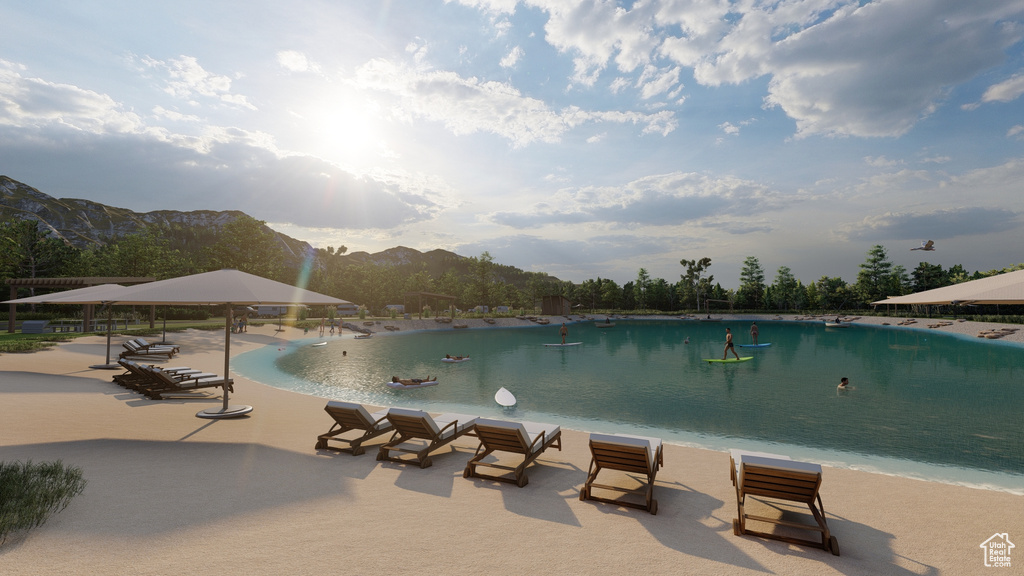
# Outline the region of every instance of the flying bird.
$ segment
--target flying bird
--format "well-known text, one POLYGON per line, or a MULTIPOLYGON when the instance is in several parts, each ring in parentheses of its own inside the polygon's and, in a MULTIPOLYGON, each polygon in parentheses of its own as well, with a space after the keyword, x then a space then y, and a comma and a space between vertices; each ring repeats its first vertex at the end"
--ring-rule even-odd
POLYGON ((935 250, 934 246, 934 242, 931 240, 930 240, 921 243, 923 244, 919 247, 909 249, 913 251, 915 250, 932 251, 935 250))

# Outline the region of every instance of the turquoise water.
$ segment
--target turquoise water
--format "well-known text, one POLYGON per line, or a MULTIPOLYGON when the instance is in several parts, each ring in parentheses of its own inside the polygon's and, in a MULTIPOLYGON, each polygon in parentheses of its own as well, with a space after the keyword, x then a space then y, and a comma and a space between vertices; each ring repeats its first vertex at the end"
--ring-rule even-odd
POLYGON ((1024 493, 1024 347, 920 330, 859 326, 833 330, 819 323, 759 322, 761 342, 772 342, 769 348, 736 350, 754 360, 737 364, 708 364, 703 358, 721 358, 726 326, 732 329, 737 343, 747 343, 750 322, 617 321, 615 327, 604 328, 591 322, 570 324, 569 341, 583 342, 580 346, 553 349, 542 344, 558 341, 558 326, 456 331, 428 331, 382 334, 366 340, 327 338, 328 346, 310 347, 319 338, 280 344, 239 356, 233 367, 242 375, 275 386, 327 398, 390 406, 406 406, 548 422, 583 431, 637 432, 680 443, 715 449, 738 447, 774 451, 829 464, 1024 493), (439 376, 439 386, 399 391, 383 385, 392 377, 439 376), (513 392, 519 402, 512 410, 500 408, 492 398, 501 385, 513 392), (471 356, 468 362, 449 364, 439 361, 446 354, 471 356), (841 376, 850 377, 852 390, 836 391, 841 376))

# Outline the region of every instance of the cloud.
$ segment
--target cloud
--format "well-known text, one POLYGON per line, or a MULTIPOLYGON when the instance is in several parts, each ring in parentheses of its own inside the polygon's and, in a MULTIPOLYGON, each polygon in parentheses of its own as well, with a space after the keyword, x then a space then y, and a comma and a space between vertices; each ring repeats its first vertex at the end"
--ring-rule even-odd
POLYGON ((1002 102, 1008 102, 1019 98, 1024 92, 1024 74, 1019 73, 1007 80, 989 87, 982 96, 982 102, 991 102, 995 101, 1002 102))
POLYGON ((524 53, 523 49, 516 45, 507 55, 500 60, 500 66, 504 68, 514 68, 516 65, 522 57, 524 53))
MULTIPOLYGON (((627 8, 612 0, 528 0, 524 3, 548 13, 544 36, 550 45, 573 57, 572 83, 591 88, 612 62, 621 73, 666 68, 657 62, 663 58, 692 69, 697 84, 714 87, 767 77, 768 92, 764 97, 765 106, 779 108, 796 122, 796 136, 899 137, 943 104, 951 88, 1006 60, 1005 51, 1024 37, 1024 27, 1012 23, 1024 13, 1018 0, 995 0, 979 4, 941 0, 856 2, 849 0, 819 0, 799 2, 660 1, 638 2, 627 8)), ((1020 96, 1024 79, 1016 77, 990 88, 985 99, 1005 101, 1020 96)), ((672 76, 661 76, 661 82, 638 82, 644 99, 668 92, 672 76)), ((621 81, 610 85, 613 94, 622 89, 621 81)))
POLYGON ((488 217, 495 223, 520 229, 538 228, 551 225, 598 223, 621 227, 646 226, 675 226, 689 222, 696 222, 726 214, 742 216, 777 209, 788 201, 757 183, 728 177, 714 178, 699 174, 677 172, 640 178, 621 187, 586 187, 562 190, 554 194, 549 202, 537 204, 521 212, 497 212, 488 217))
POLYGON ((26 68, 0 59, 0 125, 38 129, 69 129, 96 134, 118 134, 143 132, 145 128, 143 121, 138 115, 126 109, 107 95, 65 84, 49 82, 39 78, 25 78, 21 73, 26 68))
POLYGON ((893 167, 904 164, 902 161, 889 159, 884 156, 875 156, 877 157, 865 156, 864 161, 867 165, 875 167, 893 167))
POLYGON ((981 235, 1021 228, 1020 214, 1003 208, 969 207, 937 210, 929 212, 890 212, 866 217, 861 222, 844 226, 843 229, 849 238, 855 240, 871 240, 877 238, 891 238, 900 240, 949 239, 965 236, 981 235))
POLYGON ((293 50, 285 50, 278 52, 276 56, 278 64, 283 68, 292 72, 309 72, 320 73, 320 65, 309 60, 304 52, 293 50))
POLYGON ((149 68, 164 72, 167 76, 165 92, 178 98, 190 99, 197 95, 208 97, 233 106, 253 110, 257 109, 244 95, 236 94, 231 92, 232 79, 227 76, 214 74, 207 71, 200 65, 195 57, 183 55, 177 58, 166 60, 159 60, 147 57, 141 59, 142 64, 149 68))
POLYGON ((359 88, 394 97, 392 112, 401 117, 415 117, 440 122, 456 136, 480 132, 491 133, 509 139, 516 148, 536 142, 557 143, 567 131, 589 122, 630 123, 643 126, 642 132, 666 135, 674 130, 678 124, 673 114, 667 110, 652 114, 614 111, 588 111, 572 106, 556 111, 540 100, 522 95, 516 88, 507 83, 461 77, 453 72, 414 68, 382 59, 375 59, 360 67, 351 81, 359 88))

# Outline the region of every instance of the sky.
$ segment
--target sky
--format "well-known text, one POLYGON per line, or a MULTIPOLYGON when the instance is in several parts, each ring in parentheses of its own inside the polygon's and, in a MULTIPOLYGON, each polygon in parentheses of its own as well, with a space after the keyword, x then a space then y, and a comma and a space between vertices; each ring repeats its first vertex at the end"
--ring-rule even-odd
POLYGON ((826 275, 853 282, 872 245, 883 245, 893 263, 912 270, 921 262, 986 271, 1024 262, 1024 6, 1022 0, 735 0, 434 0, 232 1, 0 0, 0 173, 57 198, 79 198, 132 210, 240 210, 312 246, 374 252, 398 246, 479 256, 486 251, 496 262, 576 282, 607 277, 621 284, 637 279, 639 270, 674 283, 685 270, 679 260, 711 257, 714 281, 735 289, 745 258, 758 257, 769 284, 783 265, 806 284, 826 275), (934 252, 910 251, 930 238, 934 252))

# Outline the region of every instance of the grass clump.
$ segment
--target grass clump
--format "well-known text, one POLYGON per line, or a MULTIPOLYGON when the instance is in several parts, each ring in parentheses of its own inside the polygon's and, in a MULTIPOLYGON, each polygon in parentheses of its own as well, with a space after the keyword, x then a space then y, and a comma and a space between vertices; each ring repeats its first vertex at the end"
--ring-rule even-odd
POLYGON ((83 492, 86 484, 80 468, 66 466, 59 461, 36 464, 30 462, 0 462, 0 545, 12 533, 37 527, 44 523, 52 513, 61 511, 69 504, 73 497, 83 492))

